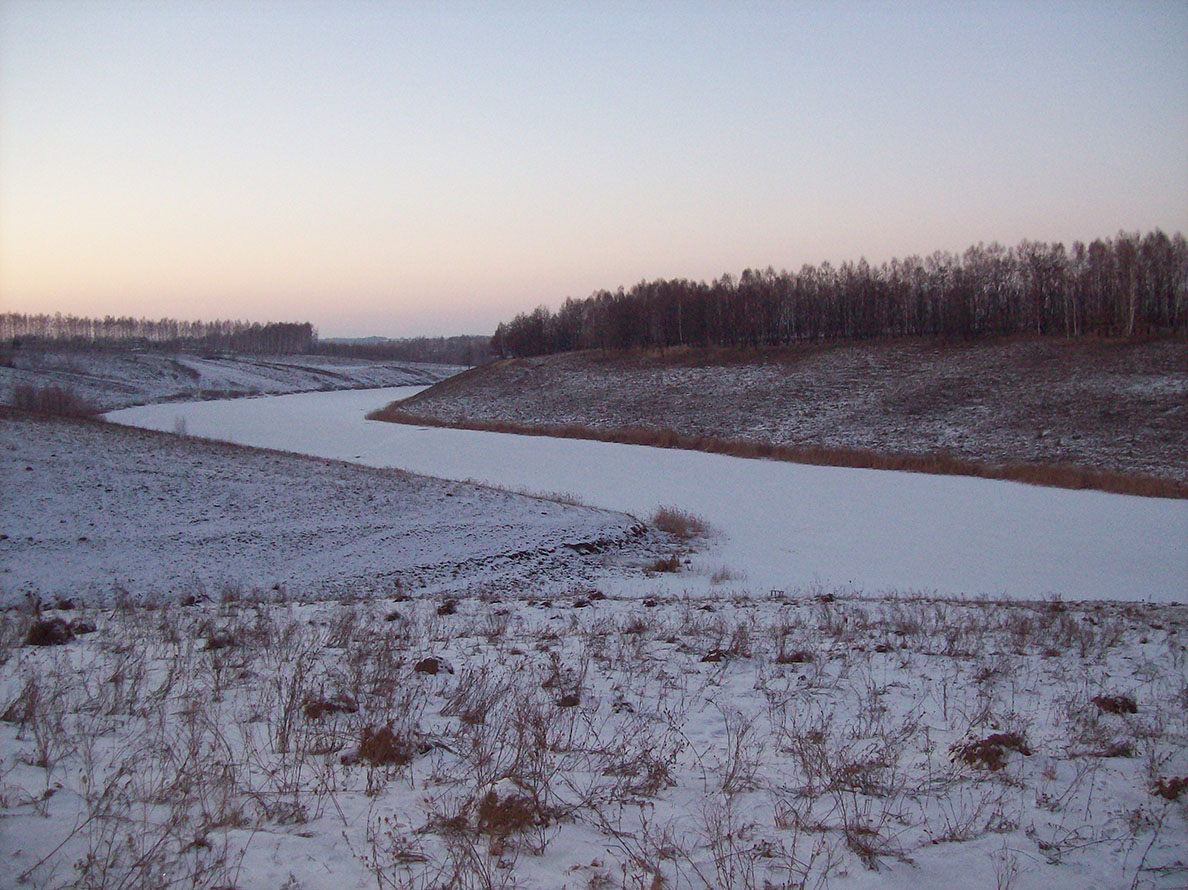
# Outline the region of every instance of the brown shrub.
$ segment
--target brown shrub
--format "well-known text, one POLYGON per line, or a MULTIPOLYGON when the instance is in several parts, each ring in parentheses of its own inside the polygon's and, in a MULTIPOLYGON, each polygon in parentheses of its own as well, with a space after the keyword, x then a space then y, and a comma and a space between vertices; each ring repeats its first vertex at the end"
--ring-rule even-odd
POLYGON ((401 738, 394 733, 389 725, 377 729, 368 726, 363 728, 357 753, 359 758, 375 766, 386 765, 404 766, 412 761, 415 753, 413 746, 406 740, 401 738))
POLYGON ((1176 801, 1188 788, 1188 776, 1183 777, 1160 778, 1154 783, 1153 793, 1169 801, 1176 801))
POLYGON ((1137 705, 1132 697, 1125 695, 1098 695, 1091 699, 1091 703, 1097 706, 1098 711, 1115 714, 1137 714, 1137 705))
POLYGON ((48 415, 75 417, 87 417, 99 413, 99 408, 92 403, 78 396, 71 388, 52 385, 40 388, 25 384, 14 387, 13 394, 13 406, 21 410, 48 415))
POLYGON ((321 698, 311 698, 306 700, 303 706, 303 712, 308 720, 318 720, 326 714, 349 713, 356 713, 358 709, 356 704, 344 695, 339 695, 331 699, 321 698))
POLYGON ((441 667, 441 662, 436 658, 431 656, 420 660, 414 666, 414 671, 420 673, 431 675, 436 675, 439 671, 441 667))
POLYGON ((680 561, 678 556, 674 555, 667 558, 659 558, 648 566, 647 571, 654 573, 675 573, 679 571, 680 567, 680 561))
POLYGON ((814 654, 803 649, 790 652, 783 651, 776 657, 776 663, 781 665, 810 663, 814 661, 814 654))
POLYGON ((477 808, 477 830, 481 833, 502 837, 523 832, 535 826, 548 823, 547 816, 533 798, 525 794, 505 794, 501 796, 496 790, 490 790, 479 802, 477 808))
POLYGON ((978 768, 986 768, 993 772, 1005 767, 1005 756, 1007 751, 1014 751, 1030 757, 1031 751, 1023 736, 1015 731, 1007 733, 995 733, 983 739, 956 743, 950 749, 951 757, 956 761, 978 768))
POLYGON ((651 518, 652 525, 658 530, 684 539, 703 536, 709 533, 709 527, 704 519, 688 511, 672 506, 662 506, 657 509, 651 518))
POLYGON ((26 645, 39 646, 61 645, 70 642, 75 636, 69 624, 64 620, 56 617, 49 619, 43 619, 33 622, 27 633, 25 641, 26 645))

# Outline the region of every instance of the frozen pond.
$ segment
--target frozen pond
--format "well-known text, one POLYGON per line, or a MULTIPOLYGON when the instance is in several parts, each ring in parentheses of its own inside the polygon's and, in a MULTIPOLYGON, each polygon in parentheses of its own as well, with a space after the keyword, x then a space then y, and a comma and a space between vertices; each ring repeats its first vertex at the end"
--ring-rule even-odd
POLYGON ((757 593, 822 585, 856 590, 1026 597, 1058 595, 1067 599, 1188 600, 1188 501, 1140 498, 970 478, 801 465, 607 443, 397 425, 363 420, 366 412, 419 391, 419 386, 153 405, 111 412, 109 420, 171 432, 184 425, 188 434, 455 479, 467 479, 538 492, 571 492, 590 504, 647 516, 657 505, 672 504, 705 516, 722 534, 697 561, 705 575, 724 567, 737 577, 717 588, 757 593))

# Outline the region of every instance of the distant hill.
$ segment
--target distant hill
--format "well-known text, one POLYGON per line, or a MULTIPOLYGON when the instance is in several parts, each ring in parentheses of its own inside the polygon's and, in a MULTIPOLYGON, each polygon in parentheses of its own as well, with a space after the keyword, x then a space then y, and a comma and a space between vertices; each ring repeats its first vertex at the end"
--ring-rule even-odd
POLYGON ((450 379, 378 414, 383 419, 601 439, 821 463, 995 476, 1055 485, 1188 496, 1188 344, 1183 339, 1141 342, 1095 339, 1020 338, 969 343, 928 338, 754 350, 684 349, 568 353, 546 357, 502 360, 450 379))
POLYGON ((130 351, 68 350, 61 348, 44 352, 24 348, 11 356, 6 364, 0 364, 0 404, 17 404, 19 393, 40 391, 52 387, 64 390, 96 410, 108 410, 146 403, 310 391, 413 385, 429 385, 463 369, 459 366, 310 355, 243 356, 209 356, 130 351))

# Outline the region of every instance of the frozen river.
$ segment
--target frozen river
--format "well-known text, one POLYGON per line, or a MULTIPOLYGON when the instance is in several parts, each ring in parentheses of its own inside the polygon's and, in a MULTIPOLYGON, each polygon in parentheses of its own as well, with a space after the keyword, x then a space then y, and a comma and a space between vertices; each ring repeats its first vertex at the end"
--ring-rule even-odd
POLYGON ((694 560, 700 576, 679 576, 673 585, 707 585, 709 574, 726 567, 736 578, 718 587, 762 594, 817 586, 874 592, 887 591, 1022 597, 1188 601, 1188 502, 1036 487, 1003 481, 802 465, 598 442, 407 426, 364 420, 366 412, 419 391, 419 386, 136 407, 107 414, 115 422, 169 431, 184 427, 192 435, 444 477, 539 491, 573 493, 590 504, 647 516, 657 505, 674 505, 704 516, 720 533, 709 549, 694 560))

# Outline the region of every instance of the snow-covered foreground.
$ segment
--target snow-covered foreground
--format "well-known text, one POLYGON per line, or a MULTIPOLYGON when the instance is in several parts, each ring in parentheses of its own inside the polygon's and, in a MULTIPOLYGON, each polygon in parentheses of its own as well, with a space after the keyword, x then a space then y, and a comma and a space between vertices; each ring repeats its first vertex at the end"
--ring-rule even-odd
POLYGON ((833 597, 617 600, 587 595, 551 598, 390 598, 294 605, 250 599, 45 612, 0 611, 0 886, 47 888, 237 888, 241 890, 580 890, 805 890, 1177 888, 1188 880, 1188 703, 1185 673, 1188 609, 1138 604, 981 603, 833 597))
POLYGON ((363 420, 368 411, 418 391, 416 387, 384 390, 303 394, 254 400, 156 405, 111 412, 111 421, 170 431, 183 419, 190 434, 456 479, 473 479, 513 488, 574 493, 592 505, 646 515, 657 505, 672 504, 703 516, 721 533, 700 559, 701 573, 675 576, 673 591, 709 589, 711 574, 729 578, 715 588, 762 593, 814 586, 872 592, 889 590, 1032 598, 1150 600, 1179 603, 1188 600, 1188 502, 1043 488, 990 480, 798 465, 604 443, 387 424, 363 420))

